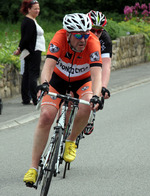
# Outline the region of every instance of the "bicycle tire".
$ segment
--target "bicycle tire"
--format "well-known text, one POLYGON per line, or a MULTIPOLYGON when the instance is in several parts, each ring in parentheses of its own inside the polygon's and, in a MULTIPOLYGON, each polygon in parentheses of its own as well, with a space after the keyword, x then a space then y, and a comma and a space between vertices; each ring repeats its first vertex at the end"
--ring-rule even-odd
MULTIPOLYGON (((71 131, 72 118, 74 114, 75 111, 73 111, 75 110, 71 111, 68 123, 65 130, 64 135, 64 140, 63 138, 64 144, 66 140, 69 135, 70 135, 71 131)), ((63 178, 65 178, 67 169, 67 165, 68 167, 68 171, 70 168, 70 163, 65 162, 65 165, 63 174, 63 178)))
POLYGON ((43 171, 41 163, 41 159, 39 164, 38 171, 38 177, 35 185, 34 188, 37 189, 39 183, 40 184, 41 183, 43 176, 43 171))
POLYGON ((74 111, 72 112, 71 110, 71 112, 68 123, 67 124, 66 129, 64 135, 64 139, 65 141, 70 134, 71 132, 71 127, 70 127, 72 123, 72 116, 74 115, 74 111))
POLYGON ((61 139, 61 137, 62 129, 60 128, 56 128, 56 133, 54 141, 52 148, 50 159, 48 161, 48 165, 43 178, 43 182, 41 190, 40 196, 47 196, 51 183, 51 181, 55 171, 55 165, 57 161, 59 148, 60 143, 61 139))

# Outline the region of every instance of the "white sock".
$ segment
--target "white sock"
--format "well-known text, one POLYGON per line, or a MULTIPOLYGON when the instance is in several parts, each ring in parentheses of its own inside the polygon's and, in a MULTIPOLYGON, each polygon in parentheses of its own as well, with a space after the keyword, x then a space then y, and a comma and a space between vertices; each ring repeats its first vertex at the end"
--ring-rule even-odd
POLYGON ((34 169, 37 171, 39 170, 33 167, 31 168, 34 169))
POLYGON ((75 141, 67 140, 65 141, 74 142, 75 144, 75 141))

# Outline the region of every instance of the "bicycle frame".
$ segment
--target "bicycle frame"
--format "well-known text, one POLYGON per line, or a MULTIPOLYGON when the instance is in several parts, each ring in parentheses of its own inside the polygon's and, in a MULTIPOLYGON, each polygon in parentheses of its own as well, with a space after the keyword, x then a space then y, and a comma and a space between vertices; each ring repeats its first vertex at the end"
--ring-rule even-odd
POLYGON ((73 103, 69 119, 68 123, 65 129, 66 120, 66 116, 68 108, 69 99, 70 95, 68 93, 67 97, 68 95, 68 100, 65 100, 62 106, 61 111, 60 117, 59 117, 57 121, 57 125, 61 127, 62 129, 61 141, 60 143, 58 155, 56 166, 56 176, 59 172, 59 168, 60 160, 61 159, 64 152, 61 152, 62 148, 64 150, 65 141, 67 137, 70 133, 71 132, 75 117, 77 113, 78 109, 78 104, 80 103, 73 103))

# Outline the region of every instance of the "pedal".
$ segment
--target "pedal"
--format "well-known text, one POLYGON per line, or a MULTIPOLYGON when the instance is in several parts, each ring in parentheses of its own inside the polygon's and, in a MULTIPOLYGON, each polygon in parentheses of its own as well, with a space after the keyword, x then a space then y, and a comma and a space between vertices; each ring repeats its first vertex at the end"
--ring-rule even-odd
POLYGON ((86 127, 85 127, 83 131, 85 135, 89 135, 93 132, 94 128, 94 123, 88 123, 86 127))
POLYGON ((25 183, 27 187, 33 188, 34 186, 35 185, 29 182, 27 182, 25 183))

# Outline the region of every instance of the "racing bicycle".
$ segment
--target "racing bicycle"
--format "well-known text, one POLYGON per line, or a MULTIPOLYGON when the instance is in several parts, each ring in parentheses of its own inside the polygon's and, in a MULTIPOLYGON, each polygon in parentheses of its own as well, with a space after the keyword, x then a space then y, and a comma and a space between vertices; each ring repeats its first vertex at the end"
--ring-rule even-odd
MULTIPOLYGON (((38 185, 42 184, 40 195, 41 196, 47 196, 51 184, 52 176, 56 177, 60 172, 60 166, 63 162, 63 155, 65 146, 65 142, 72 129, 73 124, 77 111, 78 111, 79 103, 87 105, 91 104, 87 101, 80 99, 72 97, 69 93, 65 95, 49 92, 47 94, 56 98, 60 98, 62 100, 61 109, 59 110, 59 114, 57 119, 56 122, 56 126, 54 126, 51 138, 42 155, 39 163, 37 180, 35 184, 26 183, 26 186, 33 187, 36 189, 38 188, 38 185), (67 117, 66 117, 68 109, 69 105, 68 107, 69 102, 71 102, 71 108, 68 121, 66 124, 67 117)), ((94 122, 95 118, 95 115, 96 111, 91 110, 90 118, 89 119, 89 123, 94 122)), ((80 135, 77 137, 76 141, 77 149, 79 146, 79 142, 83 137, 84 139, 84 132, 82 131, 80 135)), ((65 161, 65 165, 63 174, 63 178, 65 178, 67 169, 70 169, 70 163, 66 162, 65 161)), ((44 91, 42 91, 39 101, 41 101, 43 94, 44 96, 44 91)), ((38 103, 37 108, 38 109, 39 109, 40 103, 38 103)))

